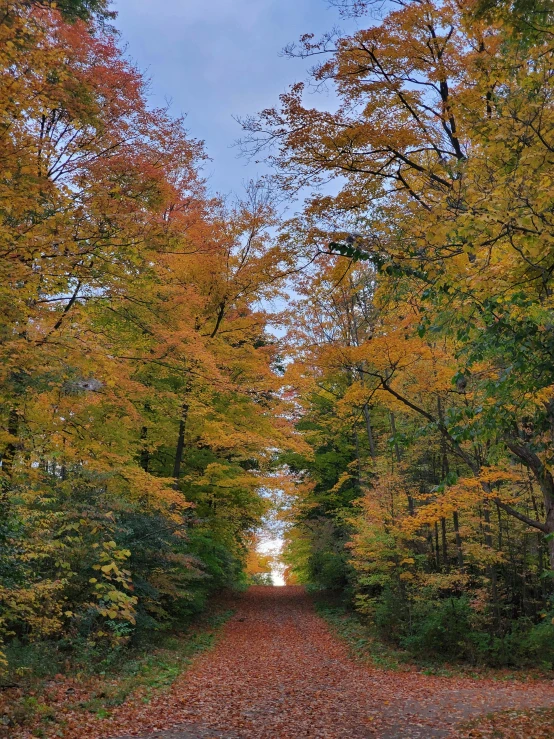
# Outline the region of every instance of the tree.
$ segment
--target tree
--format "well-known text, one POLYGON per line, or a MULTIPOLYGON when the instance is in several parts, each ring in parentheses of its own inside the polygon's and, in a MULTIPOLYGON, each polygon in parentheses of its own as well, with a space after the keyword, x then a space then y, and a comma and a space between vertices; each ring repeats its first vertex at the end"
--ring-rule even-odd
MULTIPOLYGON (((351 458, 336 467, 344 476, 320 485, 317 469, 312 472, 316 486, 307 500, 315 512, 342 487, 358 483, 357 500, 345 501, 340 514, 348 535, 331 534, 331 544, 351 553, 351 578, 361 609, 383 623, 397 622, 396 640, 406 644, 432 626, 431 604, 448 618, 442 603, 452 597, 472 628, 508 639, 515 615, 534 618, 547 606, 554 560, 551 415, 552 391, 550 336, 552 273, 550 206, 551 112, 549 29, 509 23, 504 6, 486 12, 475 4, 413 1, 392 4, 376 24, 345 37, 332 33, 318 42, 308 34, 287 53, 322 58, 312 72, 312 85, 332 85, 338 100, 332 110, 306 106, 302 85, 294 85, 281 99, 281 105, 245 122, 247 152, 270 146, 277 180, 288 192, 313 187, 302 212, 287 223, 285 239, 299 245, 314 259, 313 268, 296 287, 302 294, 289 340, 297 364, 288 371, 310 423, 315 411, 314 386, 327 395, 330 439, 350 421, 351 458)), ((292 540, 304 566, 318 540, 306 530, 301 509, 292 540)), ((317 458, 319 440, 308 426, 305 432, 317 458)), ((370 3, 341 3, 361 13, 370 3)), ((465 643, 465 658, 473 647, 465 643)))
MULTIPOLYGON (((371 260, 378 269, 419 280, 426 311, 421 326, 446 335, 459 332, 467 338, 455 349, 457 365, 451 373, 471 373, 473 364, 487 359, 492 363, 479 388, 484 395, 503 399, 492 408, 480 412, 484 424, 502 433, 504 448, 527 466, 541 489, 546 513, 540 519, 528 517, 526 522, 546 534, 554 558, 553 501, 547 460, 538 453, 547 440, 550 375, 537 369, 548 366, 550 349, 539 327, 549 311, 551 270, 548 177, 550 153, 549 50, 547 35, 539 36, 534 47, 513 40, 495 18, 480 21, 454 3, 411 2, 387 13, 380 24, 343 38, 326 38, 316 44, 309 35, 288 52, 308 56, 327 52, 330 56, 313 70, 314 83, 334 83, 341 104, 332 112, 302 106, 302 85, 296 85, 281 98, 281 110, 269 110, 246 122, 250 150, 269 144, 276 147, 274 158, 282 184, 289 189, 307 181, 317 185, 330 177, 341 177, 341 190, 335 197, 314 195, 294 227, 321 250, 323 238, 342 254, 371 260), (514 413, 522 395, 526 397, 524 414, 514 413), (510 349, 519 356, 505 373, 510 349), (537 317, 520 322, 524 310, 537 317)), ((447 442, 455 448, 448 424, 400 393, 403 402, 439 427, 447 442)), ((373 377, 393 398, 398 393, 386 372, 373 377)), ((478 474, 481 467, 460 448, 457 454, 478 474)))
POLYGON ((275 294, 292 261, 268 235, 275 222, 271 194, 253 183, 242 200, 230 205, 207 193, 200 171, 205 155, 200 144, 187 136, 182 120, 146 106, 144 79, 120 54, 115 32, 93 15, 103 4, 67 4, 83 18, 67 18, 51 5, 10 2, 1 20, 0 135, 2 139, 0 197, 0 301, 3 311, 1 351, 2 557, 0 563, 1 634, 29 639, 58 638, 63 632, 121 646, 143 629, 161 628, 200 609, 211 591, 238 583, 242 579, 250 541, 267 506, 260 491, 275 462, 276 449, 298 447, 278 391, 277 347, 267 330, 267 317, 259 302, 275 294))

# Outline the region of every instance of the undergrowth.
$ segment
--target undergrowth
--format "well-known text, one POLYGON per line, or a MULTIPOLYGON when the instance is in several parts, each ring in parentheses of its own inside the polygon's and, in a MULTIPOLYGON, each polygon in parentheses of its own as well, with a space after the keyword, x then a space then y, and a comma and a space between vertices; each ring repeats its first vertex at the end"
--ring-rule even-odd
MULTIPOLYGON (((69 654, 64 643, 45 643, 22 645, 16 642, 10 646, 10 671, 3 681, 0 697, 0 737, 13 737, 18 727, 32 726, 35 737, 45 736, 46 729, 58 722, 53 697, 61 685, 67 696, 64 706, 66 710, 85 711, 99 718, 107 718, 114 708, 124 703, 131 694, 138 693, 145 704, 155 695, 168 689, 172 684, 190 665, 195 657, 213 647, 221 628, 234 612, 228 608, 202 616, 181 632, 153 635, 148 642, 144 641, 132 647, 103 651, 93 644, 75 644, 69 654), (86 686, 86 696, 82 694, 81 686, 86 686)), ((59 727, 63 737, 63 720, 59 727)))
POLYGON ((432 654, 426 657, 415 655, 407 650, 401 649, 386 641, 381 630, 371 623, 363 620, 345 601, 320 591, 314 598, 316 611, 329 625, 334 633, 346 642, 352 656, 379 668, 390 670, 420 671, 422 674, 444 676, 462 676, 475 678, 490 677, 501 680, 520 680, 530 678, 552 677, 552 672, 548 669, 538 666, 534 668, 496 668, 483 665, 478 666, 461 662, 449 662, 435 658, 432 654))

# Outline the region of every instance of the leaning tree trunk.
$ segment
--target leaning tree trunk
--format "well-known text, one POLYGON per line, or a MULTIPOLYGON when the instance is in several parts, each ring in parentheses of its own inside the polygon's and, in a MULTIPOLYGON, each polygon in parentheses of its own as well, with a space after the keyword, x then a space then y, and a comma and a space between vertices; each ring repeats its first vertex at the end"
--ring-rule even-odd
MULTIPOLYGON (((546 536, 549 554, 550 568, 554 571, 554 478, 551 472, 542 462, 536 453, 527 445, 518 440, 514 440, 507 443, 508 448, 529 468, 538 484, 542 493, 546 515, 544 523, 530 519, 526 516, 516 515, 517 518, 542 531, 546 536)), ((501 507, 506 508, 505 504, 500 503, 501 507)))

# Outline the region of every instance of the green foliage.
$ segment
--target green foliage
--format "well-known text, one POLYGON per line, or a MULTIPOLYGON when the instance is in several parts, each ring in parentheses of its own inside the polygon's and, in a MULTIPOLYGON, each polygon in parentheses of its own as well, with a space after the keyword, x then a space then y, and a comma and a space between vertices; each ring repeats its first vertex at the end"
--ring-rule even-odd
POLYGON ((456 665, 491 666, 500 668, 537 667, 548 671, 552 669, 554 657, 553 647, 554 627, 550 614, 543 614, 544 618, 537 625, 527 618, 513 621, 508 632, 502 636, 492 634, 484 629, 479 617, 471 607, 467 596, 437 600, 419 599, 408 606, 392 589, 387 589, 375 605, 373 618, 369 621, 347 605, 349 601, 320 594, 316 600, 317 611, 340 637, 346 641, 353 655, 385 669, 399 669, 402 664, 412 661, 436 671, 438 665, 456 665))
MULTIPOLYGON (((471 628, 471 613, 467 598, 450 598, 443 601, 418 601, 410 610, 410 621, 406 618, 400 622, 403 633, 399 640, 400 645, 416 657, 447 662, 462 660, 473 662, 473 642, 476 635, 471 628)), ((376 620, 383 632, 388 609, 388 601, 383 601, 377 608, 376 620)))
POLYGON ((241 582, 243 562, 229 550, 228 542, 208 527, 192 526, 189 520, 173 521, 163 516, 145 512, 139 506, 123 505, 100 489, 88 484, 72 491, 69 507, 67 498, 53 495, 32 503, 18 523, 14 518, 6 539, 12 554, 10 565, 5 562, 0 596, 3 606, 3 630, 24 642, 48 638, 65 631, 72 638, 106 642, 107 646, 117 647, 141 639, 144 633, 169 629, 176 623, 183 624, 202 611, 210 594, 219 589, 234 587, 241 582), (87 498, 95 492, 96 506, 94 512, 90 509, 87 498), (42 541, 46 531, 49 541, 42 541))
POLYGON ((548 613, 543 613, 541 621, 537 624, 532 625, 523 638, 523 650, 525 654, 532 657, 535 663, 539 664, 548 669, 554 669, 554 609, 548 613))
POLYGON ((86 702, 70 707, 104 717, 109 716, 112 709, 121 704, 135 691, 141 690, 145 702, 160 691, 168 689, 174 681, 186 671, 195 657, 214 646, 221 628, 233 614, 232 610, 216 609, 211 615, 203 617, 187 630, 170 633, 146 635, 130 649, 121 647, 115 649, 104 644, 80 637, 69 637, 53 641, 43 641, 31 644, 15 640, 8 645, 7 652, 10 667, 2 682, 6 684, 18 684, 33 692, 33 696, 23 696, 14 701, 4 719, 15 729, 38 719, 47 726, 55 717, 54 712, 41 700, 43 693, 56 675, 62 674, 70 686, 72 680, 85 678, 91 684, 91 692, 86 702))
POLYGON ((375 604, 373 620, 383 639, 395 644, 419 662, 464 663, 502 667, 540 666, 551 670, 554 663, 554 626, 550 615, 543 614, 544 618, 537 625, 527 618, 511 620, 504 633, 495 632, 487 628, 481 615, 472 608, 469 597, 465 596, 438 599, 412 598, 409 603, 391 589, 387 589, 375 604))
POLYGON ((477 0, 473 11, 476 18, 490 18, 499 13, 521 33, 528 33, 546 28, 552 20, 552 15, 554 11, 552 0, 477 0))

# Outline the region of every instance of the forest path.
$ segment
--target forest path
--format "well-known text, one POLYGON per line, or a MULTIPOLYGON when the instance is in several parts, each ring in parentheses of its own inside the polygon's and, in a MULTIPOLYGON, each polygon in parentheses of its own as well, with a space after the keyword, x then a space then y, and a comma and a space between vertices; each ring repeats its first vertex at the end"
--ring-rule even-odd
MULTIPOLYGON (((344 739, 371 737, 383 739, 423 739, 452 736, 453 726, 462 720, 494 710, 554 705, 554 683, 545 681, 526 683, 501 683, 488 679, 478 680, 425 676, 418 672, 399 672, 374 669, 349 659, 345 646, 330 633, 324 621, 315 613, 310 599, 300 587, 289 586, 280 588, 253 587, 238 600, 236 613, 226 626, 221 640, 213 651, 202 656, 185 676, 175 683, 171 691, 133 713, 133 726, 108 735, 122 739, 137 736, 153 739, 203 739, 219 737, 230 739, 280 739, 302 737, 344 739), (160 730, 173 725, 172 731, 160 730)), ((120 728, 125 725, 122 715, 114 718, 120 728)))

